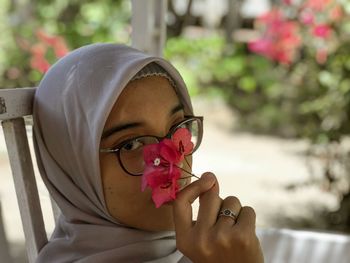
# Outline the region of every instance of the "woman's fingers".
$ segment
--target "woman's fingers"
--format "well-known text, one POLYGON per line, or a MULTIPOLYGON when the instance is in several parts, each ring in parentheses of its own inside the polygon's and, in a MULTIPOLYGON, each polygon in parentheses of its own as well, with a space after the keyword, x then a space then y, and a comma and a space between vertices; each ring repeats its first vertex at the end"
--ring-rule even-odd
POLYGON ((217 220, 217 227, 221 229, 228 230, 234 225, 235 225, 240 215, 241 209, 241 204, 238 198, 233 196, 228 196, 230 197, 225 198, 223 202, 220 211, 221 213, 222 211, 222 215, 219 214, 217 220), (232 212, 233 214, 230 213, 232 212))
POLYGON ((196 225, 197 226, 202 229, 207 229, 211 227, 215 224, 217 220, 217 216, 222 203, 222 199, 219 196, 219 185, 217 182, 211 189, 207 191, 200 195, 199 200, 199 207, 196 225))
POLYGON ((253 209, 249 207, 245 207, 241 208, 241 204, 238 198, 231 196, 222 201, 218 193, 218 184, 214 175, 210 173, 206 173, 198 180, 188 186, 180 192, 173 204, 173 210, 175 226, 177 248, 193 262, 236 262, 259 263, 263 262, 263 258, 260 245, 255 233, 255 213, 253 209), (193 226, 192 222, 192 209, 191 205, 198 196, 200 199, 200 204, 197 221, 193 226), (219 215, 222 210, 223 214, 219 215))
POLYGON ((241 210, 236 223, 236 227, 240 228, 241 230, 247 233, 251 232, 251 231, 255 232, 256 216, 254 209, 248 206, 244 206, 241 210))
POLYGON ((192 209, 191 205, 199 196, 213 187, 217 183, 216 179, 214 175, 210 173, 204 173, 200 179, 192 183, 178 193, 176 200, 173 203, 173 213, 175 226, 177 233, 181 234, 185 234, 192 226, 192 209))

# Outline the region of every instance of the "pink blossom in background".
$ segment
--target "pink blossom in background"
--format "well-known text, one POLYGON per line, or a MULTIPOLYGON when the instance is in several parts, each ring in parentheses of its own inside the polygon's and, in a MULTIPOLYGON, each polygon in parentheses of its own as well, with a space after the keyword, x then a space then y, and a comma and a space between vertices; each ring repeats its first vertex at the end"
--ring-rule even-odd
POLYGON ((330 20, 334 22, 338 21, 342 18, 344 14, 343 15, 343 10, 341 6, 339 5, 337 5, 333 7, 330 11, 329 16, 330 20))
POLYGON ((291 5, 293 2, 293 0, 283 0, 283 4, 287 5, 291 5))
POLYGON ((179 166, 184 159, 184 156, 192 151, 193 147, 193 143, 191 141, 191 134, 189 130, 184 128, 181 128, 176 131, 171 139, 164 139, 158 143, 145 146, 144 151, 145 170, 142 176, 142 183, 141 190, 144 191, 146 187, 150 187, 152 191, 152 198, 157 208, 165 203, 176 199, 176 193, 178 192, 179 188, 177 181, 180 179, 182 171, 179 166))
POLYGON ((301 39, 299 35, 299 28, 297 23, 287 20, 283 17, 283 13, 279 10, 274 9, 269 12, 258 19, 258 23, 263 24, 265 28, 264 34, 261 38, 254 41, 248 43, 248 47, 251 51, 277 61, 284 64, 290 64, 294 59, 297 51, 301 44, 301 39))
POLYGON ((325 24, 321 24, 319 25, 315 25, 312 31, 312 34, 317 37, 322 38, 328 38, 330 35, 332 31, 332 30, 330 26, 325 24))
POLYGON ((41 43, 38 43, 34 44, 34 45, 30 47, 30 53, 34 56, 45 56, 45 54, 47 51, 47 46, 41 43))
POLYGON ((30 60, 30 64, 32 68, 37 70, 42 73, 43 73, 47 72, 50 67, 50 63, 45 59, 45 57, 38 55, 34 55, 30 60))
POLYGON ((51 46, 55 45, 57 37, 55 36, 51 36, 46 33, 43 29, 39 29, 36 31, 36 35, 39 40, 44 43, 50 46, 51 46))
POLYGON ((270 39, 266 39, 262 38, 255 41, 249 42, 248 45, 249 50, 258 54, 260 54, 270 58, 272 58, 274 57, 273 52, 274 54, 274 44, 270 39))
POLYGON ((327 60, 328 56, 328 52, 327 49, 323 48, 321 48, 316 51, 316 61, 320 64, 324 64, 327 60))
POLYGON ((307 0, 304 6, 307 8, 310 8, 314 10, 315 11, 324 11, 328 6, 330 4, 335 1, 333 0, 307 0))
POLYGON ((53 46, 54 52, 57 58, 60 58, 66 55, 69 51, 69 50, 63 38, 61 37, 57 37, 55 44, 53 46))
POLYGON ((307 0, 303 1, 283 0, 284 6, 273 7, 272 10, 256 20, 257 25, 264 30, 260 38, 248 43, 248 47, 251 51, 283 64, 290 64, 294 62, 302 50, 307 50, 314 54, 314 59, 320 64, 326 63, 330 52, 334 52, 338 43, 341 39, 338 32, 338 26, 344 17, 344 11, 342 5, 336 0, 307 0))
POLYGON ((38 42, 33 44, 30 43, 27 39, 23 39, 19 38, 17 40, 19 47, 27 52, 29 52, 31 56, 30 61, 30 66, 34 69, 38 70, 39 72, 44 73, 50 68, 50 64, 46 58, 47 53, 51 48, 54 52, 56 58, 60 58, 67 54, 69 50, 65 41, 63 37, 59 36, 49 35, 44 30, 40 29, 35 32, 38 42))
POLYGON ((306 25, 311 25, 313 24, 315 19, 314 14, 310 11, 312 10, 305 10, 301 12, 300 17, 301 18, 299 18, 302 23, 306 25))
POLYGON ((31 55, 30 64, 32 68, 37 70, 42 73, 44 73, 49 69, 50 65, 48 61, 46 60, 45 55, 47 51, 47 46, 42 43, 37 43, 32 46, 31 46, 29 52, 30 50, 31 55))
POLYGON ((36 34, 39 40, 40 40, 48 46, 51 46, 54 50, 54 52, 57 58, 60 58, 67 54, 69 51, 69 50, 63 38, 59 36, 52 36, 47 34, 44 30, 40 29, 36 31, 36 34))
POLYGON ((269 25, 275 28, 279 26, 285 19, 282 11, 276 8, 274 8, 262 15, 257 19, 258 24, 269 25))

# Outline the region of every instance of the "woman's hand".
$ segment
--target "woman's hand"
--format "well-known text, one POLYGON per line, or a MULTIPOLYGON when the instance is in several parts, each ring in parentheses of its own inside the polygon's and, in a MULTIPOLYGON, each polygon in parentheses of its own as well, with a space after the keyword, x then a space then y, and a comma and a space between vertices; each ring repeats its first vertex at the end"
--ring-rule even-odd
POLYGON ((210 173, 204 173, 201 178, 188 186, 179 193, 173 205, 177 247, 181 252, 195 263, 223 262, 252 263, 260 263, 264 261, 260 245, 255 233, 255 221, 256 217, 253 209, 249 207, 241 207, 240 201, 235 197, 231 196, 223 200, 219 197, 219 190, 218 183, 214 175, 210 173), (192 204, 198 196, 200 203, 197 221, 192 222, 192 204), (218 216, 219 212, 227 208, 237 215, 236 220, 234 215, 230 217, 222 215, 218 216))

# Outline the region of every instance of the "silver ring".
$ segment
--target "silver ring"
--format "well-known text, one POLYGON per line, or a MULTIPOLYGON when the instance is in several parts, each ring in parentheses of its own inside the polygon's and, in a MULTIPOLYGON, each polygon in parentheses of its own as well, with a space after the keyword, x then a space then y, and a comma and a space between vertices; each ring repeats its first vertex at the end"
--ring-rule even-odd
POLYGON ((229 209, 223 209, 219 212, 218 217, 221 216, 229 217, 231 218, 236 222, 238 215, 234 212, 229 209))

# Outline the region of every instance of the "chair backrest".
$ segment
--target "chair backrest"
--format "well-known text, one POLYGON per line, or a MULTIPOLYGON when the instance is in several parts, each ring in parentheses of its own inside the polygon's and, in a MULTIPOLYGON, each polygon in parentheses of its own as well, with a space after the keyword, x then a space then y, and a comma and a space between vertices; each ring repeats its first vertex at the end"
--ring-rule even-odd
MULTIPOLYGON (((34 262, 40 249, 47 243, 47 237, 38 193, 28 141, 25 127, 26 123, 24 118, 26 116, 26 122, 31 122, 32 106, 35 88, 21 88, 19 89, 0 89, 0 118, 2 126, 11 167, 23 228, 26 244, 26 248, 29 262, 34 262)), ((54 218, 57 219, 59 212, 57 207, 51 199, 53 206, 54 218)))

